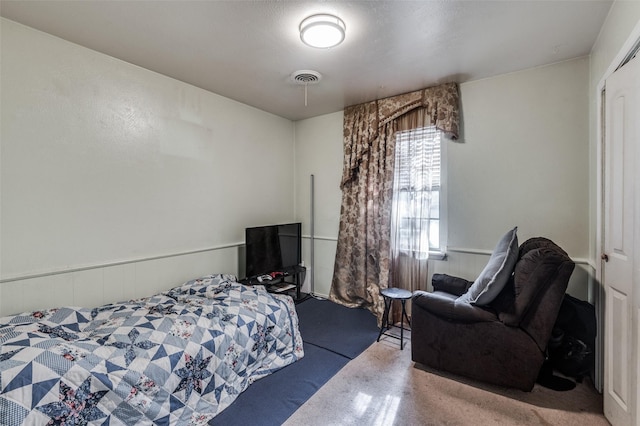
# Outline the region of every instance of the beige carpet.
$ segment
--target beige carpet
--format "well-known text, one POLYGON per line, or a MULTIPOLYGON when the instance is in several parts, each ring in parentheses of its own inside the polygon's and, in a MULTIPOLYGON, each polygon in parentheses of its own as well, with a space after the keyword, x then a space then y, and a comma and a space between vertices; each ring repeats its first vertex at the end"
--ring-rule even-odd
POLYGON ((285 425, 564 425, 609 425, 602 413, 602 398, 587 379, 572 391, 558 392, 536 385, 531 393, 487 385, 427 369, 411 361, 410 342, 400 352, 399 341, 385 336, 380 343, 375 343, 359 356, 348 364, 286 421, 285 425))

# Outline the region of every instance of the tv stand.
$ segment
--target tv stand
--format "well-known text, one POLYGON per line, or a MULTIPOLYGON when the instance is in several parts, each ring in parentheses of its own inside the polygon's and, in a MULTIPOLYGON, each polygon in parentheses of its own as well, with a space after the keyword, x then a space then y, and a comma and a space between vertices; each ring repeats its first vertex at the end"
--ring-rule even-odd
POLYGON ((292 296, 295 303, 299 303, 305 300, 309 295, 301 292, 301 288, 304 282, 306 271, 306 267, 302 266, 298 266, 291 268, 287 268, 280 271, 272 271, 265 273, 270 275, 279 272, 284 274, 269 280, 258 281, 258 275, 244 278, 238 282, 247 285, 264 285, 268 292, 278 294, 286 294, 292 296))

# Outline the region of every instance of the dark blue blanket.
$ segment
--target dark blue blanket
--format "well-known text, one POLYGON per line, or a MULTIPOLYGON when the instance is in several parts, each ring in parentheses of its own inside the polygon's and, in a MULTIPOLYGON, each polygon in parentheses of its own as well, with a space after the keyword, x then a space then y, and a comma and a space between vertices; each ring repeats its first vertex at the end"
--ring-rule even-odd
POLYGON ((379 332, 375 316, 369 311, 365 309, 350 308, 328 301, 321 301, 314 299, 310 299, 296 306, 299 318, 299 328, 304 342, 323 348, 341 355, 349 359, 354 359, 376 340, 379 332))

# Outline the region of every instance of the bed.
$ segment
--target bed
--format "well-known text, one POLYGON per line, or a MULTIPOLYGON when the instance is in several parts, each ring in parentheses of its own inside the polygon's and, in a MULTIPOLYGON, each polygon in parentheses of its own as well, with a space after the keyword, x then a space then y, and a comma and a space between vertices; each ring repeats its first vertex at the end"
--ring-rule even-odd
POLYGON ((66 307, 0 318, 0 424, 80 424, 121 425, 142 424, 175 425, 205 424, 225 408, 254 381, 302 358, 304 354, 294 303, 289 296, 269 294, 263 286, 242 286, 233 275, 208 275, 151 297, 89 309, 66 307))

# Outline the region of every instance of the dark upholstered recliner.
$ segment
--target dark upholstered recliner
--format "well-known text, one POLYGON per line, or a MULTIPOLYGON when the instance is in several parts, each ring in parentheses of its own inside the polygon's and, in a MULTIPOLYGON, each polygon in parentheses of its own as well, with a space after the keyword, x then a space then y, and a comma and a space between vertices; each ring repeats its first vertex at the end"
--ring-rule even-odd
POLYGON ((466 280, 441 274, 434 274, 433 281, 434 293, 416 291, 412 297, 411 341, 413 361, 435 368, 493 384, 530 391, 533 387, 545 357, 545 351, 570 277, 575 265, 563 250, 550 240, 538 237, 530 239, 520 246, 513 275, 496 298, 485 306, 479 306, 458 298, 468 290, 472 283, 466 280))

